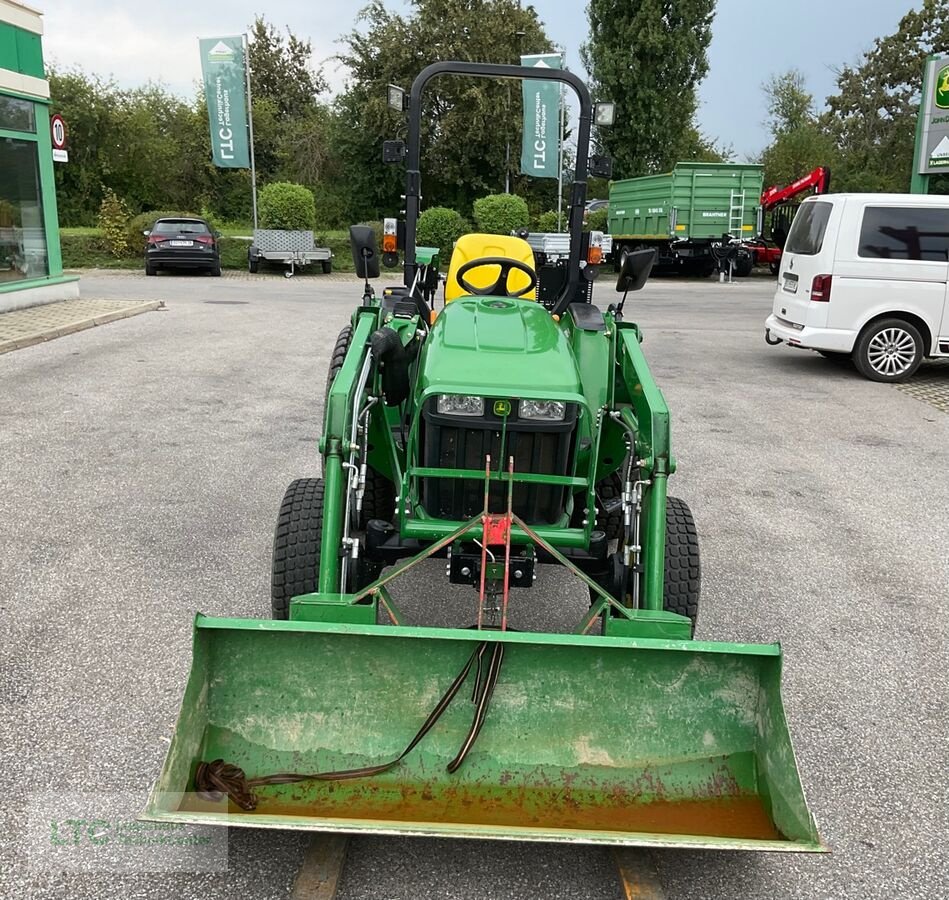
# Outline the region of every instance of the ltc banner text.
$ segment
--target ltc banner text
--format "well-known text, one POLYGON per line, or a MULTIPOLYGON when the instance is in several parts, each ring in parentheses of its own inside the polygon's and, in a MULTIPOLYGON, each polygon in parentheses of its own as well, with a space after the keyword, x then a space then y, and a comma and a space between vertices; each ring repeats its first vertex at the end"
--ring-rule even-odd
POLYGON ((247 115, 245 92, 244 50, 242 36, 203 39, 199 41, 205 91, 209 117, 213 161, 216 166, 227 168, 249 168, 247 115))
MULTIPOLYGON (((547 178, 559 178, 558 168, 560 155, 559 123, 561 90, 559 82, 551 82, 524 79, 522 83, 524 116, 521 173, 536 177, 547 178)), ((521 65, 526 67, 561 68, 561 56, 557 54, 537 54, 521 56, 521 65)))

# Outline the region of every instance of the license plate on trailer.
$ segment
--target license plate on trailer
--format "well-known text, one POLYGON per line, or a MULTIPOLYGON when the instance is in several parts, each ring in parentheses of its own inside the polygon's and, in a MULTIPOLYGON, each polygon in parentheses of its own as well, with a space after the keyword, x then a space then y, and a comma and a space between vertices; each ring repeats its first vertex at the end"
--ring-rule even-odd
POLYGON ((170 245, 174 247, 192 247, 194 242, 190 240, 170 240, 170 245))
POLYGON ((797 275, 792 275, 785 275, 783 289, 788 292, 793 293, 797 293, 799 280, 797 275))

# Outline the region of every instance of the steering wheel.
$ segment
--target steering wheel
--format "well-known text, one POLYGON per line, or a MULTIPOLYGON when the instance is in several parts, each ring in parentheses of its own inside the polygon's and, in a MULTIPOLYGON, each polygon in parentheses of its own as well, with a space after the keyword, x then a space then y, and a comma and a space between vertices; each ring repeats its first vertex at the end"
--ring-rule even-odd
POLYGON ((482 257, 470 261, 462 265, 456 273, 457 280, 460 285, 467 293, 477 296, 498 296, 512 298, 517 298, 536 289, 538 282, 536 274, 531 267, 520 261, 504 257, 482 257), (489 265, 495 265, 500 267, 499 275, 495 282, 486 287, 478 288, 468 282, 464 276, 473 269, 489 265), (516 270, 529 277, 529 285, 517 293, 512 293, 508 283, 511 270, 516 270))

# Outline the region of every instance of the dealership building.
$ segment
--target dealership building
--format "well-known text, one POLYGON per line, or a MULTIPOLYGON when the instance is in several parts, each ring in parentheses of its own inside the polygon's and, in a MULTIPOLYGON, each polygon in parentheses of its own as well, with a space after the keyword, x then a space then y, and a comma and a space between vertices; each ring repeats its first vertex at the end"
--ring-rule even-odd
MULTIPOLYGON (((63 275, 54 175, 53 140, 50 127, 49 86, 45 76, 42 45, 43 21, 39 11, 16 0, 0 0, 0 311, 78 297, 78 279, 63 275)), ((61 129, 56 139, 63 139, 61 129)))

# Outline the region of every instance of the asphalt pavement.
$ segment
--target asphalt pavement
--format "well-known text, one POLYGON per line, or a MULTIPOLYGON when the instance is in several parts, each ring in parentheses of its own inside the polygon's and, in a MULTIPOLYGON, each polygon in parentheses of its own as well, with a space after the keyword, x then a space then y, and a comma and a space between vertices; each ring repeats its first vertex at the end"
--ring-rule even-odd
MULTIPOLYGON (((319 474, 317 431, 330 349, 362 292, 355 278, 204 278, 125 274, 83 278, 83 297, 165 301, 167 308, 0 356, 0 757, 0 897, 287 898, 308 842, 302 834, 236 829, 230 833, 227 872, 212 874, 75 874, 41 870, 26 839, 26 810, 36 793, 126 791, 144 799, 167 750, 190 662, 192 614, 268 617, 272 530, 280 497, 292 478, 319 474)), ((645 329, 644 351, 671 406, 678 471, 670 489, 693 507, 701 536, 704 593, 697 635, 703 639, 783 643, 785 705, 808 799, 832 854, 821 855, 659 851, 652 854, 668 898, 932 898, 949 896, 947 589, 949 582, 949 414, 892 386, 874 384, 812 353, 766 346, 762 335, 774 282, 756 278, 735 285, 655 280, 629 301, 627 316, 645 329)), ((344 900, 360 898, 621 898, 620 882, 608 850, 580 846, 354 837, 338 894, 344 900)), ((402 585, 396 596, 412 619, 437 624, 461 621, 474 609, 470 589, 448 588, 440 562, 402 585)), ((583 590, 544 570, 535 589, 559 603, 513 609, 515 627, 557 629, 577 620, 586 603, 583 590)), ((925 376, 949 388, 949 367, 929 365, 925 376)), ((609 301, 609 285, 596 288, 602 305, 609 301)))

